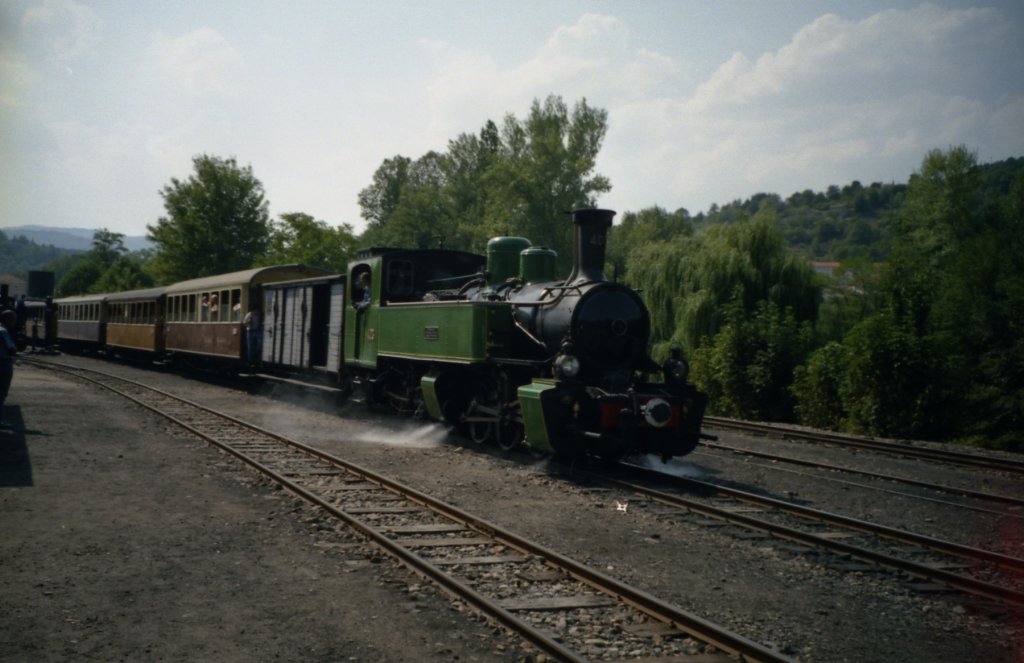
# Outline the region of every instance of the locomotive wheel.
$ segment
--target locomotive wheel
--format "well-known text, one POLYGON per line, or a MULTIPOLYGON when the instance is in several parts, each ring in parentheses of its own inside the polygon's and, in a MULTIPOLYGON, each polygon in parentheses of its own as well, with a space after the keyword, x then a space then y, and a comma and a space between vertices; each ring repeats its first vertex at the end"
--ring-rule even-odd
MULTIPOLYGON (((479 445, 482 445, 495 439, 496 435, 496 426, 494 422, 486 421, 467 421, 469 435, 473 442, 479 445)), ((478 399, 474 398, 467 409, 466 413, 466 417, 473 417, 479 415, 478 399)))
POLYGON ((465 412, 470 436, 475 443, 483 445, 500 439, 499 423, 493 420, 498 411, 498 392, 492 378, 486 378, 477 394, 470 402, 465 412), (473 421, 474 418, 490 418, 490 421, 473 421))
POLYGON ((470 438, 477 444, 482 445, 488 443, 494 438, 494 424, 482 422, 474 422, 469 425, 470 438))
POLYGON ((503 450, 510 451, 517 449, 524 441, 524 429, 522 424, 516 421, 510 420, 505 420, 494 426, 495 427, 498 446, 503 450))

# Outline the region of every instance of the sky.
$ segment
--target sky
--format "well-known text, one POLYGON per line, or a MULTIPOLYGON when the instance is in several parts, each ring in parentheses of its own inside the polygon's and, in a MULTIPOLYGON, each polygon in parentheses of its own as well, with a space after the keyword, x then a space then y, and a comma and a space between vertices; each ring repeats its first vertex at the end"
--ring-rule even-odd
POLYGON ((966 144, 983 164, 1024 154, 1024 1, 967 2, 688 0, 373 0, 218 0, 133 1, 0 0, 0 228, 27 225, 108 229, 138 236, 165 214, 160 189, 193 173, 192 159, 202 153, 236 160, 262 182, 273 215, 300 211, 331 224, 364 228, 356 198, 383 161, 398 154, 415 159, 508 114, 525 119, 532 102, 557 94, 570 106, 581 100, 608 112, 608 130, 595 169, 613 184, 597 203, 620 213, 656 206, 693 213, 765 191, 786 197, 797 191, 859 182, 906 182, 929 150, 966 144))

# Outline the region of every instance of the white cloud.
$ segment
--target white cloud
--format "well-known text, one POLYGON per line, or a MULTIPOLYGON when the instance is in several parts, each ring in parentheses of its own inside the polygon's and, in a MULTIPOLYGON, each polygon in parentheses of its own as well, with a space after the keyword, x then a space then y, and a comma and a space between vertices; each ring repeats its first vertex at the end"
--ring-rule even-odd
POLYGON ((432 132, 445 140, 462 131, 476 131, 487 118, 500 122, 506 113, 525 114, 531 101, 557 93, 569 104, 585 96, 593 106, 596 99, 626 103, 634 99, 648 96, 667 80, 678 74, 679 67, 672 58, 651 51, 638 44, 627 24, 615 17, 586 14, 573 25, 557 28, 549 39, 527 60, 503 69, 491 55, 481 52, 463 51, 442 42, 421 42, 421 46, 435 59, 436 75, 427 88, 432 132))
MULTIPOLYGON (((40 70, 57 65, 57 70, 70 73, 69 63, 92 54, 101 40, 102 22, 90 8, 68 0, 47 0, 41 4, 30 8, 22 12, 20 21, 13 17, 4 25, 0 39, 0 106, 11 109, 25 107, 25 95, 40 78, 40 70)), ((0 16, 0 21, 7 17, 0 16)))
POLYGON ((40 41, 50 59, 63 62, 81 57, 92 52, 100 41, 102 22, 91 8, 77 3, 72 0, 45 0, 41 5, 28 9, 23 16, 21 26, 27 38, 40 41))
POLYGON ((648 192, 650 202, 669 199, 700 208, 767 190, 787 195, 797 188, 819 188, 860 178, 906 178, 929 149, 962 143, 986 153, 993 143, 992 125, 1004 126, 1013 140, 1002 147, 1011 152, 990 155, 1000 159, 1024 149, 1024 123, 1019 94, 997 102, 990 101, 990 90, 1001 84, 997 63, 1010 36, 998 11, 986 9, 947 10, 928 5, 908 11, 887 11, 862 21, 850 21, 826 14, 797 32, 789 43, 754 60, 737 51, 688 97, 635 102, 626 108, 610 108, 615 134, 610 131, 603 165, 617 188, 611 197, 619 197, 624 187, 648 192), (660 192, 652 182, 664 182, 660 192), (674 173, 668 181, 661 173, 674 173))
POLYGON ((171 39, 158 34, 154 39, 153 51, 156 70, 173 80, 187 92, 194 95, 209 94, 227 96, 234 96, 243 91, 246 70, 244 57, 217 31, 207 26, 186 34, 171 39))
POLYGON ((22 106, 21 93, 32 81, 36 79, 36 75, 25 62, 7 54, 0 52, 0 107, 14 108, 22 106))

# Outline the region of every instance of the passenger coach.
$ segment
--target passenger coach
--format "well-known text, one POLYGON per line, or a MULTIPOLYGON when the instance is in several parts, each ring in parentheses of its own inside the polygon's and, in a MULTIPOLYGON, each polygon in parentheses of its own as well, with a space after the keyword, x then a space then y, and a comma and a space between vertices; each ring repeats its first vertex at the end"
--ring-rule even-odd
POLYGON ((106 340, 106 295, 85 295, 63 298, 56 301, 58 324, 57 335, 61 348, 67 350, 96 350, 104 347, 106 340))
POLYGON ((106 320, 106 345, 124 350, 160 354, 164 352, 164 288, 129 291, 107 295, 106 300, 107 313, 106 320))

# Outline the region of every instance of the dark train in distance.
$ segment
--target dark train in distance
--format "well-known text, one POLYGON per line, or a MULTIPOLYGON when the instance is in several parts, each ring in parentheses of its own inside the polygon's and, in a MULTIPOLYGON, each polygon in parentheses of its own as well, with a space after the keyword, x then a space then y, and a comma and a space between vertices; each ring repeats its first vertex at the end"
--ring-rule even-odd
POLYGON ((341 276, 295 265, 270 267, 186 281, 161 288, 57 299, 57 336, 62 351, 97 349, 188 362, 204 361, 242 368, 247 357, 243 314, 255 304, 263 309, 261 371, 302 375, 353 388, 373 403, 389 403, 402 412, 424 414, 463 430, 477 442, 493 442, 509 450, 525 442, 532 450, 568 456, 654 453, 666 458, 687 454, 698 444, 707 397, 688 382, 688 367, 678 351, 660 366, 649 357, 650 316, 643 302, 631 288, 608 281, 603 272, 605 241, 615 212, 590 208, 573 213, 575 234, 572 270, 568 278, 555 278, 555 252, 514 236, 491 239, 486 257, 460 251, 375 248, 362 251, 341 276))

